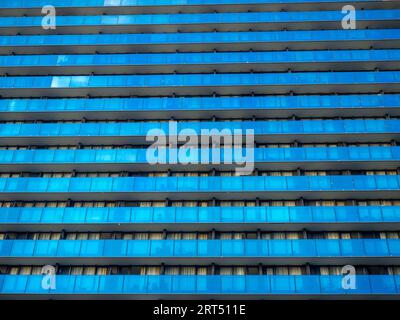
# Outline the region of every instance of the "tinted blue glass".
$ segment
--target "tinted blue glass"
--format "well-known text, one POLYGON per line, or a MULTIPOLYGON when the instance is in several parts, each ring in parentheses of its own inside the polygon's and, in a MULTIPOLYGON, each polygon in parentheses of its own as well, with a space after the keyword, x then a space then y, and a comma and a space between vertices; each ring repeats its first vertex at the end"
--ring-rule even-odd
POLYGON ((138 208, 132 208, 132 212, 131 217, 132 222, 141 223, 147 223, 150 221, 154 221, 153 216, 153 208, 149 208, 142 207, 138 208))
POLYGON ((315 241, 311 240, 291 240, 292 244, 292 251, 294 256, 308 257, 317 255, 315 244, 315 241))
POLYGON ((270 279, 271 293, 276 294, 291 294, 295 293, 296 289, 295 280, 293 276, 283 276, 277 275, 272 277, 270 277, 270 279))
POLYGON ((340 255, 340 248, 339 241, 337 240, 330 240, 318 239, 316 240, 315 240, 318 256, 336 256, 340 255))
POLYGON ((113 223, 127 223, 131 222, 131 208, 123 207, 119 208, 108 208, 108 222, 113 223))
POLYGON ((108 208, 90 208, 90 207, 86 209, 86 222, 89 223, 103 223, 107 222, 108 218, 108 208))
POLYGON ((58 245, 57 252, 57 256, 60 257, 79 257, 80 253, 81 245, 82 241, 78 240, 61 240, 58 245))
POLYGON ((338 206, 336 207, 335 208, 335 213, 337 221, 340 222, 354 221, 356 222, 360 220, 359 208, 362 208, 360 207, 350 206, 342 207, 338 206))
POLYGON ((47 224, 56 223, 62 223, 64 215, 64 208, 45 208, 47 209, 43 209, 41 217, 41 223, 49 223, 47 224))
POLYGON ((102 254, 107 257, 125 257, 127 252, 128 242, 125 240, 107 240, 105 241, 104 242, 104 250, 102 254))
POLYGON ((45 211, 41 208, 28 208, 30 209, 25 208, 21 208, 20 211, 20 222, 23 223, 40 223, 42 215, 42 212, 45 211))
MULTIPOLYGON (((188 223, 192 222, 193 223, 198 221, 198 208, 181 208, 174 210, 167 210, 171 208, 166 208, 165 212, 165 216, 170 222, 172 218, 173 220, 173 213, 175 213, 175 218, 177 223, 184 223, 184 222, 188 223)), ((159 221, 158 220, 155 216, 155 221, 159 221)))
POLYGON ((100 240, 83 240, 82 243, 81 247, 80 256, 85 257, 99 257, 103 256, 104 248, 104 242, 106 241, 100 240))
POLYGON ((400 255, 400 241, 396 239, 387 239, 387 243, 389 250, 390 254, 394 256, 396 256, 400 255))
POLYGON ((289 209, 290 208, 284 207, 278 207, 274 208, 272 207, 267 209, 267 221, 272 223, 275 222, 287 222, 290 220, 289 209))
POLYGON ((221 245, 220 241, 216 240, 199 240, 198 243, 198 255, 200 256, 215 257, 220 257, 221 255, 221 245))
POLYGON ((321 275, 320 277, 321 293, 324 294, 345 294, 348 290, 344 289, 343 284, 342 286, 343 276, 339 275, 338 276, 330 275, 321 275))
POLYGON ((239 240, 222 240, 221 243, 222 256, 228 257, 239 256, 243 256, 244 254, 244 242, 239 240))
POLYGON ((9 276, 5 276, 3 283, 2 289, 1 293, 25 293, 28 280, 28 276, 22 275, 17 275, 19 276, 13 275, 7 275, 9 276))
POLYGON ((82 294, 93 294, 98 292, 98 289, 100 277, 99 276, 91 275, 87 275, 83 276, 77 275, 76 278, 75 283, 74 292, 78 292, 82 294))
POLYGON ((393 294, 397 293, 395 281, 393 277, 387 277, 379 275, 371 275, 368 277, 372 293, 393 294))
POLYGON ((151 240, 151 255, 154 256, 164 256, 168 257, 169 256, 173 256, 174 252, 174 241, 172 240, 151 240))
MULTIPOLYGON (((19 221, 24 221, 24 218, 20 217, 23 210, 20 209, 22 208, 0 208, 0 222, 3 223, 15 223, 19 221)), ((34 215, 34 217, 32 217, 34 221, 38 221, 37 218, 38 215, 34 215)), ((28 216, 28 221, 30 217, 31 216, 28 216)), ((39 215, 39 220, 40 218, 40 213, 39 215)))
POLYGON ((319 276, 312 276, 304 277, 300 276, 296 276, 292 278, 294 278, 295 282, 296 293, 303 294, 320 294, 321 292, 320 281, 319 276))
POLYGON ((128 245, 127 254, 128 257, 148 257, 150 254, 150 241, 144 240, 134 240, 132 241, 128 241, 128 245))
POLYGON ((187 293, 191 293, 196 292, 197 283, 196 278, 195 276, 186 276, 182 275, 184 276, 171 276, 172 282, 172 291, 174 294, 187 293))
POLYGON ((214 222, 220 222, 221 218, 221 213, 220 213, 223 209, 224 208, 210 207, 201 207, 198 209, 199 213, 199 217, 198 215, 199 220, 197 220, 201 223, 214 222))
POLYGON ((123 289, 123 293, 140 294, 142 294, 147 292, 147 280, 149 276, 143 277, 145 276, 125 276, 124 278, 123 289))
POLYGON ((269 247, 269 252, 271 256, 291 256, 292 254, 292 245, 291 241, 281 240, 270 240, 268 241, 269 247))
POLYGON ((67 223, 65 224, 72 223, 85 223, 86 219, 86 215, 87 209, 85 208, 77 208, 73 207, 75 208, 65 208, 65 210, 63 218, 63 223, 67 223))
POLYGON ((124 278, 126 278, 122 275, 110 275, 108 276, 103 276, 99 277, 99 279, 98 292, 102 294, 121 294, 123 291, 124 278))
POLYGON ((0 256, 8 256, 10 255, 14 240, 3 240, 1 241, 0 242, 0 256))
POLYGON ((29 276, 26 287, 26 292, 38 294, 46 294, 50 292, 50 290, 43 287, 42 282, 44 278, 43 276, 37 275, 32 275, 30 276, 29 276))
POLYGON ((197 241, 195 240, 181 240, 179 241, 175 241, 174 244, 174 256, 182 256, 193 257, 197 256, 197 241))
POLYGON ((296 222, 309 222, 313 221, 313 217, 312 213, 311 208, 307 207, 292 207, 287 209, 289 209, 289 220, 287 221, 296 222))
POLYGON ((148 276, 147 285, 147 289, 149 293, 168 293, 172 292, 172 276, 148 276))
POLYGON ((375 239, 364 239, 364 249, 367 255, 374 256, 384 256, 389 254, 387 243, 385 240, 375 239))
POLYGON ((221 282, 220 277, 216 276, 198 276, 197 279, 197 292, 200 293, 217 293, 221 292, 221 282))
POLYGON ((340 241, 341 251, 341 255, 346 256, 361 256, 365 255, 364 246, 364 241, 359 239, 352 239, 350 240, 342 240, 340 241))
POLYGON ((257 276, 247 275, 246 278, 246 291, 248 294, 255 293, 260 293, 265 294, 269 293, 271 289, 270 286, 270 280, 268 276, 261 276, 263 277, 257 276))
POLYGON ((269 253, 268 249, 269 249, 267 241, 251 240, 247 240, 244 242, 245 248, 244 247, 245 256, 250 257, 261 257, 259 256, 265 257, 269 255, 269 253))
POLYGON ((222 277, 221 278, 221 293, 230 293, 228 294, 237 293, 246 293, 246 277, 240 276, 224 276, 222 277))
POLYGON ((56 256, 57 251, 58 241, 48 240, 40 240, 36 241, 34 252, 34 256, 39 257, 52 257, 56 256))
POLYGON ((35 242, 36 241, 28 240, 19 240, 13 242, 11 253, 11 256, 22 257, 27 257, 32 256, 34 252, 35 242))

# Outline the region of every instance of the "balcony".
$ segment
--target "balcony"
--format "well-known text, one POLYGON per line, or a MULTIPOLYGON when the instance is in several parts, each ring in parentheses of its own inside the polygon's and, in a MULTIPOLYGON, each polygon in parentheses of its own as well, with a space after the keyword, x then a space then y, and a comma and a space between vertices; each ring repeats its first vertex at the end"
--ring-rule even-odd
POLYGON ((336 265, 357 264, 380 265, 398 265, 400 261, 400 239, 395 239, 306 239, 300 240, 0 240, 0 263, 7 265, 41 265, 61 263, 68 265, 155 265, 163 263, 181 265, 208 265, 215 263, 222 265, 247 264, 294 265, 310 263, 317 265, 336 265))
MULTIPOLYGON (((312 118, 319 117, 336 117, 341 116, 358 117, 361 111, 365 116, 380 116, 384 114, 400 116, 400 94, 386 94, 382 95, 323 95, 293 96, 219 97, 184 97, 174 98, 170 97, 156 98, 117 98, 63 99, 0 99, 0 116, 5 120, 80 120, 84 117, 89 120, 123 120, 131 118, 165 120, 172 119, 209 119, 215 116, 220 119, 226 118, 227 114, 238 118, 242 117, 287 118, 293 115, 312 118)), ((57 67, 53 66, 52 71, 57 67)))
POLYGON ((116 297, 120 299, 128 298, 145 299, 153 299, 163 297, 170 299, 213 297, 234 299, 238 298, 242 299, 261 298, 265 299, 292 298, 298 299, 315 297, 320 299, 335 297, 339 299, 356 298, 375 298, 379 297, 392 298, 400 293, 400 276, 384 275, 357 275, 356 280, 356 289, 342 289, 342 276, 299 276, 276 275, 272 276, 185 276, 181 275, 145 276, 123 275, 110 276, 80 275, 71 276, 63 275, 56 276, 56 289, 42 289, 43 276, 37 275, 0 275, 0 297, 4 299, 19 298, 43 299, 47 298, 62 299, 72 295, 75 299, 92 297, 98 299, 116 297))
POLYGON ((80 231, 85 232, 92 231, 97 232, 114 231, 125 232, 140 231, 162 231, 166 229, 170 231, 208 231, 214 229, 218 231, 253 231, 258 229, 265 231, 298 231, 306 229, 312 231, 325 231, 329 230, 338 231, 398 230, 400 222, 400 206, 354 206, 320 207, 299 206, 297 207, 120 207, 114 208, 102 207, 70 207, 66 208, 58 207, 24 207, 0 208, 0 231, 47 232, 45 231, 60 232, 64 229, 74 232, 80 231))
POLYGON ((357 49, 370 49, 372 45, 375 49, 400 48, 400 34, 398 29, 390 29, 372 30, 324 30, 290 31, 227 32, 191 33, 124 34, 70 35, 42 35, 0 36, 0 54, 4 55, 19 54, 52 54, 61 53, 65 54, 76 53, 105 53, 160 52, 201 52, 226 51, 272 51, 276 50, 283 51, 287 49, 294 50, 357 49))

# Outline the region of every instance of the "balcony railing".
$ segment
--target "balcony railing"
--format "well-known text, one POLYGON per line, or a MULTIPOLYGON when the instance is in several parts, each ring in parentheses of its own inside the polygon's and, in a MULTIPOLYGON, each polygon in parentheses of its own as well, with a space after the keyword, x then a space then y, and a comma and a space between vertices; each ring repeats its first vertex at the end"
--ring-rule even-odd
POLYGON ((151 294, 176 295, 182 294, 207 295, 213 294, 218 295, 255 295, 267 298, 273 296, 301 295, 332 296, 376 295, 380 296, 400 294, 400 276, 386 275, 356 275, 356 289, 346 289, 342 285, 343 276, 328 275, 292 276, 288 275, 260 276, 221 276, 169 275, 152 276, 126 275, 103 276, 89 275, 56 275, 55 289, 43 289, 42 282, 44 277, 40 275, 0 275, 0 295, 51 295, 55 296, 64 295, 142 295, 142 299, 151 294))

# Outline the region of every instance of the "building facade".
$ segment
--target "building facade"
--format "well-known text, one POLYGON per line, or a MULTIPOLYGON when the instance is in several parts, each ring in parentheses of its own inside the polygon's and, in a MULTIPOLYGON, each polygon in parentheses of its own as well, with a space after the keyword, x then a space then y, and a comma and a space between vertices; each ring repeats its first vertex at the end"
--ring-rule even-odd
POLYGON ((0 299, 69 299, 73 298, 162 299, 353 299, 400 298, 400 15, 400 2, 396 0, 95 0, 13 0, 0 3, 0 299))

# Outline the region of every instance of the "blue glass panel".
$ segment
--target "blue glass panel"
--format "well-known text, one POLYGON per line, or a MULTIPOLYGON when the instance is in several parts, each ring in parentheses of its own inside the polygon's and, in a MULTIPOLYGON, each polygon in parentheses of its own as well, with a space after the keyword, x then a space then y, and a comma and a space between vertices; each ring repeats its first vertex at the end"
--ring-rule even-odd
POLYGON ((122 294, 123 292, 124 276, 122 275, 109 275, 107 276, 100 276, 98 290, 99 293, 104 294, 122 294))
POLYGON ((296 291, 296 293, 301 294, 320 294, 321 290, 320 285, 320 281, 319 276, 310 276, 306 277, 302 276, 294 276, 296 291))
POLYGON ((281 222, 279 223, 286 222, 290 222, 289 209, 288 207, 278 207, 274 208, 272 207, 266 209, 267 211, 267 221, 271 223, 276 223, 281 222))
POLYGON ((290 207, 289 210, 290 215, 289 216, 289 221, 294 222, 311 222, 313 221, 313 217, 311 209, 308 207, 290 207))
POLYGON ((335 208, 335 212, 336 218, 338 222, 358 222, 360 219, 359 211, 358 211, 360 207, 353 206, 349 206, 343 207, 338 206, 336 207, 335 208))
POLYGON ((21 208, 20 211, 20 222, 23 223, 40 223, 43 210, 42 208, 28 208, 30 209, 25 208, 21 208))
POLYGON ((109 213, 108 214, 108 222, 113 223, 129 223, 131 220, 131 208, 126 207, 123 207, 119 208, 108 208, 109 213))
POLYGON ((274 276, 270 276, 270 280, 271 292, 273 294, 292 294, 296 292, 296 289, 295 280, 293 276, 284 276, 276 275, 274 276))
POLYGON ((340 244, 341 246, 341 255, 346 256, 363 256, 365 255, 364 246, 364 241, 360 239, 352 239, 350 240, 341 240, 340 244))
POLYGON ((56 256, 58 241, 48 240, 37 240, 36 243, 34 253, 35 257, 52 257, 56 256))
POLYGON ((76 277, 74 290, 75 292, 79 292, 81 294, 93 294, 98 292, 99 282, 99 276, 91 275, 84 275, 86 276, 77 275, 76 277))
POLYGON ((389 250, 390 254, 393 256, 400 256, 400 241, 397 239, 388 239, 386 240, 389 250))
POLYGON ((85 257, 99 257, 103 256, 104 246, 104 242, 106 241, 100 240, 84 240, 82 242, 80 256, 85 257))
POLYGON ((132 241, 128 241, 128 245, 127 254, 128 257, 148 257, 150 254, 150 241, 144 240, 134 240, 132 241))
POLYGON ((347 291, 342 284, 343 278, 344 280, 343 276, 323 275, 320 276, 321 293, 324 294, 343 294, 347 291))
POLYGON ((197 281, 195 276, 189 276, 182 275, 178 276, 171 276, 172 280, 172 293, 176 294, 191 293, 195 293, 196 291, 197 285, 197 281))
POLYGON ((220 293, 221 291, 221 281, 219 276, 198 276, 197 279, 197 293, 203 293, 207 294, 214 293, 220 293))
POLYGON ((2 289, 1 293, 8 293, 12 294, 19 293, 24 293, 26 292, 26 288, 29 276, 23 275, 7 275, 9 276, 5 276, 3 283, 2 289))
POLYGON ((103 255, 107 257, 125 257, 126 255, 128 243, 126 240, 107 240, 105 241, 104 242, 104 248, 103 255))
POLYGON ((263 277, 257 276, 247 275, 246 278, 246 290, 248 294, 268 294, 271 290, 270 286, 269 277, 267 276, 261 276, 263 277))
POLYGON ((243 215, 245 224, 246 223, 255 223, 266 222, 268 218, 267 219, 267 215, 268 209, 264 207, 246 207, 242 210, 244 210, 243 215))
MULTIPOLYGON (((51 294, 52 290, 50 289, 44 289, 47 287, 42 285, 44 284, 48 285, 50 284, 50 280, 46 284, 46 278, 43 277, 45 276, 37 275, 30 275, 26 286, 26 292, 28 292, 34 294, 46 294, 50 292, 51 294)), ((55 286, 57 286, 57 280, 55 280, 55 286)))
POLYGON ((179 241, 175 241, 174 244, 174 256, 180 257, 183 256, 189 257, 193 257, 197 256, 197 241, 195 240, 181 240, 179 241))
POLYGON ((247 257, 265 257, 269 255, 269 250, 268 252, 269 247, 267 241, 251 240, 247 240, 244 242, 245 246, 244 250, 246 258, 247 257))
POLYGON ((337 240, 331 240, 317 239, 315 242, 318 255, 319 256, 336 256, 340 255, 340 248, 339 241, 337 240))
POLYGON ((162 256, 168 257, 173 256, 174 252, 174 242, 176 241, 170 240, 151 240, 151 255, 154 256, 159 256, 164 257, 162 256))
MULTIPOLYGON (((24 218, 21 217, 21 208, 10 208, 2 207, 4 208, 0 208, 0 223, 15 223, 19 221, 24 221, 24 218)), ((34 218, 35 221, 37 221, 37 214, 34 218)))
POLYGON ((387 243, 385 240, 373 239, 364 239, 364 247, 365 251, 368 256, 385 256, 389 254, 387 243))
MULTIPOLYGON (((164 211, 166 215, 165 218, 169 219, 170 222, 172 218, 173 220, 173 214, 175 214, 175 218, 177 223, 194 223, 198 221, 198 208, 183 208, 185 207, 173 210, 167 210, 170 208, 165 208, 168 209, 164 211)), ((155 221, 157 221, 156 217, 155 216, 155 221)))
POLYGON ((124 282, 123 285, 123 293, 128 294, 143 294, 147 292, 147 282, 148 276, 125 276, 124 282))
POLYGON ((170 276, 148 276, 147 284, 148 292, 151 293, 171 293, 172 291, 172 277, 170 276))
POLYGON ((70 223, 72 224, 85 223, 86 219, 86 214, 87 208, 81 207, 83 208, 72 207, 74 208, 65 208, 63 220, 63 223, 67 224, 70 223))
POLYGON ((199 256, 214 257, 220 257, 221 255, 221 246, 220 241, 216 240, 199 240, 198 243, 198 251, 197 251, 199 256))
POLYGON ((82 241, 78 240, 60 240, 58 245, 57 254, 58 257, 79 257, 80 254, 81 244, 82 241))
POLYGON ((292 244, 292 251, 293 256, 308 257, 316 256, 317 254, 315 245, 315 241, 311 240, 291 240, 292 244))
POLYGON ((231 294, 246 293, 246 277, 242 276, 221 276, 221 293, 226 293, 231 294))
POLYGON ((360 220, 361 221, 375 221, 377 222, 382 220, 381 213, 381 208, 379 207, 370 206, 362 207, 360 206, 358 209, 360 220))
POLYGON ((206 223, 213 222, 217 223, 220 222, 222 207, 221 209, 216 207, 199 207, 198 210, 198 219, 199 223, 206 223))
POLYGON ((53 290, 51 290, 51 293, 58 294, 70 294, 74 293, 75 281, 76 276, 68 275, 57 275, 56 280, 56 288, 53 290))
POLYGON ((222 256, 228 257, 239 256, 239 257, 244 255, 244 242, 239 240, 222 240, 221 243, 222 256))
POLYGON ((105 223, 108 219, 108 208, 96 208, 98 207, 92 208, 88 207, 86 210, 86 222, 89 223, 105 223))
POLYGON ((314 222, 335 222, 336 220, 335 212, 335 208, 333 207, 315 207, 311 208, 314 222))
POLYGON ((11 251, 13 244, 14 241, 12 240, 4 240, 0 241, 0 256, 6 256, 4 257, 10 256, 11 251))
POLYGON ((132 208, 132 212, 131 217, 132 222, 141 223, 147 223, 150 221, 154 221, 153 216, 153 208, 149 207, 148 208, 142 207, 138 208, 132 208))
POLYGON ((58 223, 62 223, 64 214, 64 208, 54 208, 48 207, 45 209, 43 209, 41 217, 41 223, 54 224, 58 223))
POLYGON ((269 246, 269 250, 270 256, 291 256, 292 254, 292 245, 291 241, 283 240, 269 240, 268 242, 269 246))
POLYGON ((19 257, 28 257, 33 255, 35 245, 35 241, 29 240, 19 240, 13 242, 11 253, 11 256, 19 257))
POLYGON ((371 288, 372 293, 383 294, 393 294, 397 293, 395 281, 393 277, 384 276, 380 275, 371 275, 368 277, 371 288))

